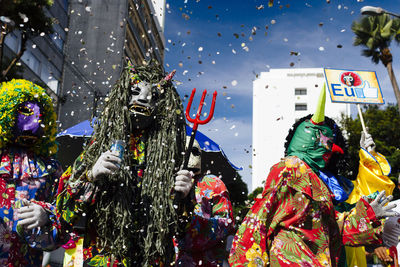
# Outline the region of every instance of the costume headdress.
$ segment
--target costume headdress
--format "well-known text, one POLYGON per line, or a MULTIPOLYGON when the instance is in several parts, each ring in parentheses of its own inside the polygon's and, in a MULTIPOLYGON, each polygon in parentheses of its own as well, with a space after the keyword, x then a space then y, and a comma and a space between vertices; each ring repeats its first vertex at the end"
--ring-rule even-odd
POLYGON ((39 137, 37 141, 30 149, 38 155, 47 157, 53 155, 57 152, 57 145, 55 140, 56 132, 56 115, 53 108, 52 100, 43 88, 25 79, 14 79, 8 82, 3 82, 0 86, 0 149, 4 149, 8 146, 13 144, 15 138, 14 135, 14 129, 16 121, 17 108, 21 104, 29 101, 36 102, 40 105, 42 113, 40 125, 43 130, 43 134, 39 137))
POLYGON ((328 125, 326 122, 327 118, 325 116, 325 103, 326 95, 325 86, 322 87, 320 94, 316 111, 310 120, 309 117, 303 120, 299 124, 295 124, 295 129, 291 132, 287 138, 287 146, 286 153, 289 157, 293 155, 300 158, 304 161, 317 173, 326 167, 331 158, 334 153, 338 153, 342 154, 344 153, 341 147, 336 144, 337 135, 339 130, 337 125, 333 120, 333 125, 328 125))

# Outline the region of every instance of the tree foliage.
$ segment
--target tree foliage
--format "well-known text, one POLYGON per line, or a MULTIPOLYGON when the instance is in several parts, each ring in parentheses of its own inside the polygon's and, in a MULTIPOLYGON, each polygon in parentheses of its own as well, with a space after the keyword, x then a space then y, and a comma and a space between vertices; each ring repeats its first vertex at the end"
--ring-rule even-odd
MULTIPOLYGON (((385 156, 391 166, 391 172, 390 177, 397 185, 397 181, 400 171, 400 133, 399 129, 400 121, 400 117, 398 109, 394 105, 389 105, 381 109, 376 105, 370 105, 363 109, 363 117, 369 133, 373 138, 376 145, 376 151, 385 156)), ((342 117, 341 124, 348 138, 349 164, 350 168, 341 170, 347 177, 355 178, 358 172, 359 160, 358 154, 360 146, 360 140, 362 128, 359 116, 356 118, 346 117, 342 117)))
POLYGON ((364 16, 358 21, 354 21, 352 24, 352 30, 355 34, 354 45, 356 46, 360 45, 365 47, 366 49, 362 50, 362 56, 371 57, 373 63, 378 64, 380 60, 386 68, 395 94, 399 112, 400 112, 400 90, 394 73, 392 64, 393 60, 392 54, 389 48, 391 41, 394 40, 398 43, 400 42, 400 18, 391 19, 388 14, 383 14, 378 16, 364 16))
POLYGON ((46 15, 44 8, 49 8, 53 5, 53 0, 0 0, 0 29, 1 27, 0 36, 0 81, 5 80, 10 70, 22 56, 26 49, 27 40, 36 36, 42 33, 47 34, 52 32, 52 26, 53 20, 46 15), (3 49, 6 36, 10 33, 16 30, 21 34, 21 46, 20 50, 11 61, 9 64, 5 64, 3 57, 3 49))
POLYGON ((364 16, 358 21, 354 21, 351 27, 353 32, 355 33, 354 44, 356 46, 360 45, 366 47, 362 52, 362 54, 367 57, 371 57, 371 60, 376 64, 378 64, 380 59, 385 66, 392 60, 390 51, 387 51, 393 38, 396 42, 400 42, 400 19, 391 19, 386 13, 378 16, 364 16))

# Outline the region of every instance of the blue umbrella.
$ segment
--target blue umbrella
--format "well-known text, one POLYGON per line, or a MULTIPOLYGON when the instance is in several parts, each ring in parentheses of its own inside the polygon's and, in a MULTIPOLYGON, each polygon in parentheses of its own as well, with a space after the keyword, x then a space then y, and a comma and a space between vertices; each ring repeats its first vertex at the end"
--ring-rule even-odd
MULTIPOLYGON (((196 132, 196 136, 195 138, 199 144, 202 150, 206 152, 220 152, 225 158, 231 166, 233 168, 238 171, 243 169, 242 167, 238 167, 236 166, 229 160, 224 152, 220 146, 211 139, 199 131, 196 132)), ((186 135, 190 137, 192 129, 190 126, 186 125, 186 135)))
MULTIPOLYGON (((57 134, 56 136, 60 143, 62 137, 66 137, 67 136, 75 138, 85 137, 89 137, 93 134, 93 129, 89 120, 85 120, 57 134)), ((232 162, 230 162, 226 155, 220 146, 211 139, 199 131, 197 131, 196 135, 196 139, 200 146, 203 151, 207 153, 211 153, 220 152, 232 168, 237 171, 241 170, 244 168, 235 166, 232 162)), ((192 129, 190 126, 186 126, 186 132, 187 136, 190 136, 192 129)), ((63 153, 58 153, 61 154, 63 153)))
POLYGON ((90 122, 89 120, 85 120, 61 132, 56 135, 56 138, 64 136, 77 137, 89 137, 91 136, 93 132, 93 128, 91 127, 90 122))

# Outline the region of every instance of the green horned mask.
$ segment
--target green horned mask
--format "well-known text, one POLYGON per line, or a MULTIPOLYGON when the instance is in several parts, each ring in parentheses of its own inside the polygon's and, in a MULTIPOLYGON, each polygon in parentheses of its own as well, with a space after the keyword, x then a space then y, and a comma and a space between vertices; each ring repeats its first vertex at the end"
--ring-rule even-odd
POLYGON ((335 152, 343 153, 342 149, 333 142, 334 138, 333 131, 327 126, 323 124, 315 124, 310 120, 306 120, 299 125, 294 134, 287 151, 287 156, 297 156, 308 164, 312 169, 318 173, 320 170, 324 169, 332 154, 335 152))
POLYGON ((325 86, 322 87, 316 111, 312 117, 312 118, 303 122, 298 126, 288 147, 287 152, 287 156, 296 156, 305 161, 318 175, 319 170, 323 170, 326 166, 333 153, 339 153, 343 154, 343 150, 334 143, 335 137, 332 129, 324 123, 325 117, 324 113, 325 109, 325 99, 326 97, 325 86))

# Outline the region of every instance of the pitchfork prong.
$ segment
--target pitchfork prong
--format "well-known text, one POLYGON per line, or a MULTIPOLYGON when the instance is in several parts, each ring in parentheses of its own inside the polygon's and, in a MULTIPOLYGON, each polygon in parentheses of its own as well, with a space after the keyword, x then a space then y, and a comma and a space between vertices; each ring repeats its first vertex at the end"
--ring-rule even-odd
POLYGON ((215 106, 215 102, 217 94, 217 91, 214 91, 213 96, 210 112, 208 115, 208 117, 203 120, 200 119, 202 108, 204 104, 204 100, 207 93, 207 89, 203 91, 199 106, 197 112, 195 116, 195 118, 191 118, 190 114, 190 110, 191 106, 196 90, 196 88, 195 87, 192 91, 186 110, 185 114, 186 118, 189 122, 193 123, 193 130, 196 131, 199 124, 205 124, 209 122, 212 119, 214 111, 215 106))

